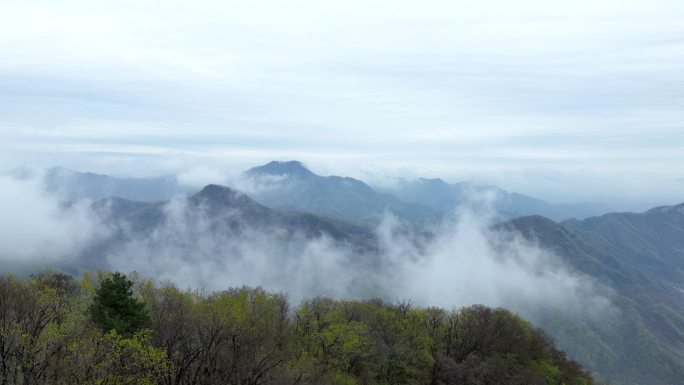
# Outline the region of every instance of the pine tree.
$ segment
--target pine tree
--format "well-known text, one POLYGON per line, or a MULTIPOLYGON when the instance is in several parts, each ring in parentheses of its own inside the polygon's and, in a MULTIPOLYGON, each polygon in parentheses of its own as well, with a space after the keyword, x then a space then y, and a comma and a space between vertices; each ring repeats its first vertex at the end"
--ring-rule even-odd
POLYGON ((118 333, 127 337, 131 336, 139 330, 150 327, 151 322, 144 303, 134 298, 131 288, 133 284, 124 274, 117 272, 111 276, 102 280, 100 287, 96 291, 93 304, 90 307, 90 313, 94 322, 100 326, 103 331, 107 331, 114 330, 118 333))

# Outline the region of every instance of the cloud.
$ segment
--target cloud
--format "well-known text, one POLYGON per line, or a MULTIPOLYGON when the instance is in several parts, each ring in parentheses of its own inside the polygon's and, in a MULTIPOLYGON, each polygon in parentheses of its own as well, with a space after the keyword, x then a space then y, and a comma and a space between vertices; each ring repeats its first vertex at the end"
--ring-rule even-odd
MULTIPOLYGON (((77 272, 84 269, 103 268, 127 272, 134 271, 158 280, 170 279, 182 287, 219 290, 242 285, 259 286, 286 293, 295 302, 315 296, 328 296, 338 298, 383 298, 389 301, 408 300, 424 306, 459 307, 476 303, 505 307, 532 317, 543 309, 565 312, 583 311, 598 314, 611 306, 590 280, 572 271, 557 257, 518 235, 490 227, 497 196, 481 195, 467 207, 425 232, 415 233, 388 214, 376 230, 378 247, 361 252, 359 247, 323 234, 315 236, 272 222, 261 222, 259 218, 247 217, 238 209, 219 211, 204 205, 189 204, 186 198, 177 197, 162 205, 162 221, 151 227, 121 220, 118 228, 101 218, 107 207, 94 211, 90 202, 65 203, 43 192, 40 173, 33 170, 20 175, 0 177, 0 204, 3 232, 0 236, 0 264, 5 270, 26 273, 50 266, 77 272)), ((188 183, 210 177, 240 177, 199 169, 185 178, 188 183)), ((272 180, 261 180, 253 188, 262 190, 285 182, 276 178, 272 180)), ((155 214, 145 218, 154 222, 155 214)))
POLYGON ((609 302, 598 294, 594 285, 589 279, 573 272, 557 257, 518 235, 499 230, 493 230, 487 222, 471 212, 465 211, 442 224, 436 236, 419 248, 404 239, 404 235, 394 232, 391 226, 381 231, 383 254, 388 264, 383 270, 395 273, 386 285, 395 290, 394 294, 399 297, 408 298, 422 304, 442 306, 447 308, 464 306, 475 303, 504 307, 530 315, 542 309, 553 309, 557 311, 575 311, 583 308, 597 311, 609 307, 609 302))
POLYGON ((209 184, 226 184, 227 176, 225 171, 214 168, 200 166, 200 167, 193 168, 178 174, 177 179, 178 183, 189 188, 195 189, 199 189, 209 184))
MULTIPOLYGON (((85 161, 105 167, 121 163, 120 172, 136 173, 143 162, 151 172, 168 172, 163 163, 167 156, 206 158, 203 163, 261 162, 277 156, 330 164, 334 174, 349 174, 361 168, 404 168, 421 175, 434 170, 463 170, 483 174, 496 170, 551 170, 568 173, 631 174, 640 179, 657 170, 665 178, 681 177, 677 165, 682 163, 681 112, 682 51, 681 2, 585 1, 557 4, 535 1, 435 2, 425 6, 410 2, 352 2, 331 6, 305 0, 297 6, 275 2, 185 2, 127 1, 94 6, 77 0, 50 2, 31 0, 6 6, 0 20, 0 148, 5 164, 21 157, 31 163, 62 159, 67 167, 76 168, 85 161)), ((599 187, 610 189, 613 184, 598 176, 599 187)))
POLYGON ((389 216, 377 230, 380 247, 378 252, 359 255, 349 246, 324 235, 312 238, 301 234, 290 235, 282 229, 254 227, 242 218, 240 212, 233 211, 218 219, 215 213, 187 206, 185 200, 174 200, 164 208, 166 221, 151 233, 141 237, 131 233, 128 242, 119 250, 109 255, 107 261, 111 269, 133 271, 158 279, 170 279, 181 286, 214 290, 243 285, 258 286, 286 293, 295 302, 318 295, 340 298, 365 298, 380 297, 390 301, 407 300, 426 306, 458 307, 477 303, 508 308, 529 315, 544 309, 563 312, 605 310, 610 307, 609 301, 600 295, 590 280, 573 272, 555 256, 517 235, 493 230, 480 207, 477 215, 466 210, 442 224, 429 236, 411 233, 389 216))
POLYGON ((43 266, 58 266, 69 268, 85 247, 107 236, 108 229, 90 211, 89 201, 67 205, 59 201, 56 197, 46 194, 43 190, 40 177, 21 179, 8 175, 1 175, 0 180, 0 210, 3 214, 0 218, 0 226, 3 230, 0 234, 0 264, 5 270, 16 271, 43 266))

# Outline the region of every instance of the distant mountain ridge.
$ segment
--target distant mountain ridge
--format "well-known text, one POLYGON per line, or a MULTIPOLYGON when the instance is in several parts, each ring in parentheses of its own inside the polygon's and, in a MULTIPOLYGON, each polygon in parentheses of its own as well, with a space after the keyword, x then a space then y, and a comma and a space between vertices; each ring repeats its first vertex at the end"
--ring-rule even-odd
POLYGON ((272 161, 264 165, 252 168, 244 172, 250 176, 269 175, 284 176, 295 176, 305 178, 311 178, 317 176, 307 168, 306 168, 302 162, 293 160, 294 161, 272 161))
POLYGON ((373 238, 373 233, 366 228, 328 218, 324 218, 305 213, 283 212, 271 209, 258 203, 244 193, 225 186, 211 184, 206 186, 198 192, 186 198, 177 198, 171 201, 153 202, 136 202, 114 197, 106 198, 92 204, 95 209, 106 222, 112 223, 136 237, 144 236, 156 230, 170 219, 169 206, 176 205, 182 207, 182 219, 187 230, 193 232, 193 226, 203 225, 226 236, 239 236, 244 230, 255 230, 263 233, 276 234, 280 237, 287 238, 296 235, 312 238, 327 236, 335 240, 358 246, 358 250, 371 248, 375 245, 369 240, 373 238))
POLYGON ((113 196, 136 201, 144 201, 151 202, 169 199, 179 192, 180 187, 174 176, 162 176, 146 178, 139 178, 117 177, 89 172, 79 172, 59 167, 54 167, 46 171, 44 182, 45 187, 48 192, 56 194, 68 200, 77 200, 84 199, 97 200, 113 196))
POLYGON ((462 182, 450 184, 438 178, 427 179, 420 178, 416 180, 403 180, 394 187, 383 190, 392 194, 404 201, 423 205, 442 212, 449 212, 464 204, 488 204, 503 216, 509 218, 537 214, 556 220, 562 220, 572 218, 582 219, 612 211, 607 205, 592 203, 564 204, 553 204, 515 192, 509 192, 497 187, 473 182, 462 182), (483 196, 487 198, 489 202, 482 201, 483 196))
POLYGON ((440 213, 427 207, 404 202, 389 194, 379 193, 362 181, 353 178, 336 176, 320 176, 307 169, 301 162, 295 161, 280 162, 274 161, 265 165, 249 169, 243 174, 258 187, 252 193, 253 198, 264 205, 275 208, 312 213, 364 224, 378 224, 386 213, 390 213, 405 221, 421 223, 437 220, 440 213))
MULTIPOLYGON (((567 204, 553 204, 534 198, 488 185, 471 182, 449 183, 437 178, 431 179, 404 180, 395 187, 377 189, 357 179, 338 176, 321 176, 314 173, 299 161, 274 161, 244 171, 243 176, 255 187, 247 193, 258 202, 268 207, 284 210, 305 212, 370 225, 376 224, 389 212, 403 221, 420 225, 438 220, 461 205, 480 206, 488 205, 504 219, 527 215, 542 215, 555 220, 574 218, 581 219, 610 212, 610 208, 606 205, 589 203, 567 204)), ((59 167, 47 170, 44 181, 46 190, 68 200, 90 199, 94 201, 109 197, 118 197, 134 201, 152 202, 168 200, 176 195, 185 195, 191 192, 173 176, 141 178, 116 177, 88 172, 79 172, 59 167)))

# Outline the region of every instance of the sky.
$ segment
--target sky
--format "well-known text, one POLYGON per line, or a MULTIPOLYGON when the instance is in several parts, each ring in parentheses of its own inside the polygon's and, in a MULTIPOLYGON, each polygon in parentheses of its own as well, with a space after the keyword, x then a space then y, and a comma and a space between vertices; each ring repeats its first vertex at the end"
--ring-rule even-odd
POLYGON ((79 170, 138 176, 254 166, 272 160, 299 159, 320 174, 350 175, 380 184, 397 177, 441 177, 451 182, 472 178, 552 201, 602 201, 626 208, 684 202, 684 2, 660 0, 522 1, 489 0, 479 1, 228 1, 126 0, 112 1, 6 0, 0 3, 0 170, 29 164, 47 167, 59 165, 79 170))

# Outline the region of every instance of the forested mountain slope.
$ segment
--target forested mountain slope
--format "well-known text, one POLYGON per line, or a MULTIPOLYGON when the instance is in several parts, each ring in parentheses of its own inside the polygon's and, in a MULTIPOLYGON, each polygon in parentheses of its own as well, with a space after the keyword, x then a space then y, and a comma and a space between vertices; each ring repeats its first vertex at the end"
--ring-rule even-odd
POLYGON ((557 254, 576 269, 612 289, 615 302, 619 309, 619 322, 610 325, 596 324, 575 325, 576 329, 590 328, 596 338, 583 341, 576 339, 580 334, 571 332, 568 325, 553 324, 551 319, 544 326, 560 339, 560 343, 576 358, 575 352, 588 351, 586 344, 593 345, 597 355, 580 361, 587 363, 593 360, 597 366, 612 367, 612 377, 627 383, 663 384, 684 382, 684 274, 684 204, 674 206, 658 207, 643 213, 613 213, 580 221, 573 220, 556 223, 545 218, 536 216, 519 218, 508 222, 510 226, 557 254))

